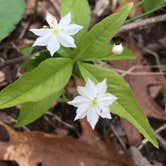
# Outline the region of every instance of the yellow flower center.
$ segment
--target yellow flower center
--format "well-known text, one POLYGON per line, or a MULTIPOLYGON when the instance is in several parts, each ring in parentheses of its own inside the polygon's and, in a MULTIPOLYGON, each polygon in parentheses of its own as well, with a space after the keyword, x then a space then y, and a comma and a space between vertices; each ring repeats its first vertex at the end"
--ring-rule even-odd
POLYGON ((91 104, 92 106, 97 105, 97 98, 93 98, 95 99, 91 100, 91 104))
POLYGON ((60 31, 58 28, 53 28, 52 30, 53 34, 57 35, 60 31))

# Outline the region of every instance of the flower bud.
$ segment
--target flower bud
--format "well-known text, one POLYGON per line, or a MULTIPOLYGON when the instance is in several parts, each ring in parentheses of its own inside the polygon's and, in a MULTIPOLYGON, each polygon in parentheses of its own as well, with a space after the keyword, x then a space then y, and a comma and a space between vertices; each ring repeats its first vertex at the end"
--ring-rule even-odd
POLYGON ((112 49, 112 53, 118 55, 122 54, 124 49, 122 45, 123 44, 114 44, 113 48, 112 49))

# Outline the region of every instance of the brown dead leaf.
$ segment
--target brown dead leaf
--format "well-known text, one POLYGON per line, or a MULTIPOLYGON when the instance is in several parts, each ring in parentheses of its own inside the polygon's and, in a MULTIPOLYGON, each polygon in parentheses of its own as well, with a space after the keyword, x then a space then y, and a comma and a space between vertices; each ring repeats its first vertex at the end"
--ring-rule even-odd
MULTIPOLYGON (((137 7, 133 8, 129 15, 131 17, 133 17, 142 13, 143 12, 143 8, 139 6, 140 7, 137 7)), ((115 11, 116 12, 120 10, 128 4, 128 3, 133 2, 135 4, 136 4, 140 1, 138 0, 125 0, 125 2, 118 7, 115 11)))
POLYGON ((7 132, 9 136, 9 141, 1 139, 0 144, 0 160, 13 160, 17 162, 21 166, 36 166, 40 164, 44 166, 62 165, 73 166, 130 166, 129 162, 124 158, 120 155, 113 150, 115 149, 111 149, 111 153, 107 151, 108 152, 103 152, 103 147, 102 149, 91 145, 84 141, 79 140, 69 137, 61 137, 53 135, 40 132, 17 132, 12 129, 6 125, 4 123, 0 122, 1 127, 4 127, 7 132))
POLYGON ((130 123, 126 120, 125 119, 121 119, 121 123, 123 128, 125 132, 130 145, 138 146, 140 143, 142 139, 141 135, 140 134, 136 128, 130 123))

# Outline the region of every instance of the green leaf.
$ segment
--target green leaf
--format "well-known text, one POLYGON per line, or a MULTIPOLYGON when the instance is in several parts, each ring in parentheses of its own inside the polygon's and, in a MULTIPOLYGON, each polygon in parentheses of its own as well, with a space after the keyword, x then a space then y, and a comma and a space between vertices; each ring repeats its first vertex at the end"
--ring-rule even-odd
MULTIPOLYGON (((21 49, 20 48, 20 53, 24 56, 31 55, 31 58, 30 58, 24 62, 22 66, 23 66, 23 68, 27 71, 29 71, 33 69, 38 66, 41 62, 49 58, 51 58, 50 55, 49 51, 45 50, 44 50, 38 52, 32 53, 33 49, 33 47, 31 46, 27 46, 25 47, 21 49)), ((61 47, 54 55, 54 57, 65 57, 67 58, 71 56, 71 50, 67 48, 61 47)))
POLYGON ((56 92, 45 98, 40 101, 36 102, 31 102, 23 104, 23 105, 20 111, 18 119, 16 125, 16 127, 21 127, 26 125, 36 120, 41 117, 44 113, 48 111, 49 108, 53 106, 59 97, 61 93, 62 92, 56 92))
POLYGON ((38 67, 32 70, 32 71, 25 74, 14 83, 10 85, 6 88, 1 91, 0 94, 0 108, 5 108, 17 105, 18 104, 22 104, 28 102, 36 102, 41 100, 52 94, 52 93, 60 91, 67 83, 71 75, 73 66, 73 62, 71 59, 65 58, 50 58, 41 63, 38 67))
POLYGON ((83 34, 87 31, 89 25, 90 19, 90 8, 87 0, 61 0, 61 16, 63 16, 67 14, 69 12, 71 12, 72 18, 72 23, 79 24, 77 25, 82 25, 83 27, 83 28, 76 36, 77 41, 76 40, 76 44, 77 42, 83 34))
POLYGON ((31 55, 33 56, 24 63, 23 64, 23 68, 27 71, 29 71, 33 69, 38 66, 41 62, 49 58, 50 58, 50 53, 48 51, 44 50, 44 51, 37 52, 31 55))
POLYGON ((80 71, 82 75, 85 80, 88 78, 92 79, 93 81, 98 82, 104 80, 105 78, 107 79, 108 89, 109 92, 118 97, 118 98, 117 102, 112 105, 111 106, 111 112, 120 116, 126 119, 134 125, 144 136, 146 138, 156 147, 158 147, 158 144, 153 132, 153 131, 145 115, 136 100, 127 82, 118 74, 110 70, 99 67, 89 64, 84 63, 80 63, 79 66, 80 71))
POLYGON ((109 41, 116 33, 120 27, 124 22, 133 5, 133 3, 131 3, 125 7, 120 11, 117 13, 110 16, 109 16, 102 21, 95 25, 89 32, 85 34, 78 46, 77 55, 77 59, 81 60, 85 60, 91 56, 95 56, 102 55, 103 50, 103 46, 104 48, 106 44, 107 45, 109 46, 109 41))
POLYGON ((72 50, 68 48, 64 47, 61 46, 59 50, 56 52, 54 56, 57 57, 55 56, 67 57, 65 58, 70 57, 72 56, 72 50))
POLYGON ((112 53, 112 50, 113 46, 108 46, 106 44, 104 48, 103 46, 103 48, 100 55, 97 55, 95 54, 86 58, 84 61, 89 61, 104 60, 131 60, 135 59, 135 57, 133 53, 130 49, 124 48, 124 50, 122 54, 120 55, 116 55, 112 53))
POLYGON ((0 26, 1 24, 0 33, 0 42, 3 39, 8 36, 8 34, 14 30, 15 26, 20 20, 23 14, 24 14, 25 8, 25 0, 0 0, 0 26))
POLYGON ((165 0, 152 0, 154 1, 150 0, 144 0, 144 6, 145 12, 152 10, 157 8, 158 10, 161 6, 162 8, 165 3, 166 6, 166 4, 165 0))

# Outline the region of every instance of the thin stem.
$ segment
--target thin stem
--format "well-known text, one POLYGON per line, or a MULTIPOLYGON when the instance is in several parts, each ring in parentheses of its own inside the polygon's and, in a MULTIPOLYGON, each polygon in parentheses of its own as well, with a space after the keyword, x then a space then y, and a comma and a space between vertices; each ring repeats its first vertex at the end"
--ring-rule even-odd
POLYGON ((165 6, 166 6, 165 2, 163 3, 162 3, 157 7, 142 14, 136 16, 132 18, 127 20, 125 23, 126 24, 134 21, 141 18, 146 16, 152 13, 165 6))
POLYGON ((139 2, 135 4, 133 8, 137 8, 138 7, 144 3, 144 0, 140 1, 139 2))
POLYGON ((35 0, 34 12, 33 17, 35 21, 37 14, 38 4, 39 0, 35 0))

